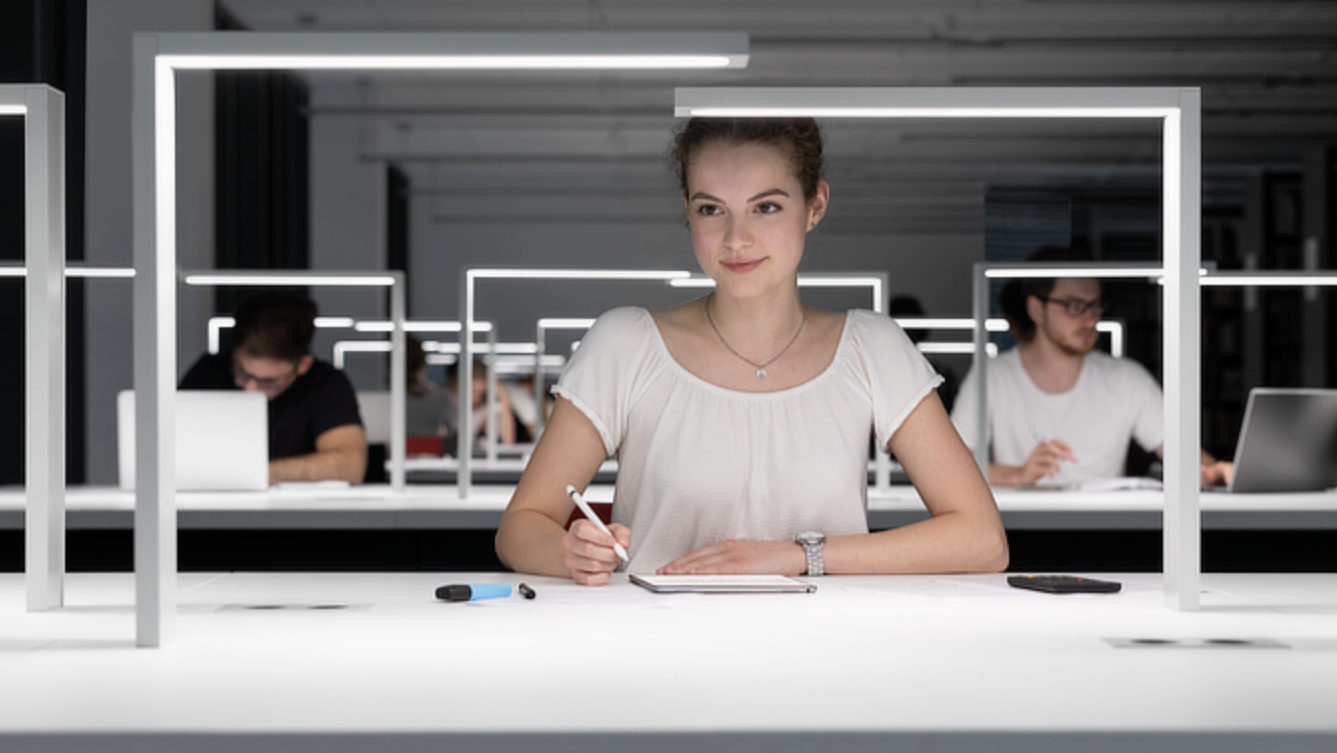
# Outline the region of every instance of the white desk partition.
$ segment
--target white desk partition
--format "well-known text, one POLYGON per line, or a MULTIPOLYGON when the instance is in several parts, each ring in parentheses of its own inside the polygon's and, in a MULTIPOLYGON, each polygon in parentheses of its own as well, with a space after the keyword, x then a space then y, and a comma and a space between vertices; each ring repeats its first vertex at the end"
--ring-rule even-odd
MULTIPOLYGON (((895 317, 895 321, 905 330, 928 331, 938 330, 974 332, 975 324, 974 318, 960 317, 895 317)), ((1098 320, 1096 327, 1097 332, 1108 334, 1110 338, 1110 355, 1115 358, 1122 358, 1124 354, 1125 327, 1121 320, 1098 320)), ((920 351, 927 354, 933 353, 973 355, 976 351, 973 339, 967 342, 928 343, 922 342, 917 344, 920 351), (935 345, 947 346, 949 347, 925 347, 935 345)), ((988 318, 985 322, 986 332, 1006 332, 1009 328, 1006 319, 998 318, 988 318)), ((996 355, 996 350, 990 342, 985 351, 991 356, 996 355)))
POLYGON ((538 319, 536 326, 536 350, 534 362, 534 383, 533 388, 534 398, 539 408, 536 421, 536 432, 541 433, 546 422, 545 409, 545 383, 543 365, 547 348, 547 332, 554 330, 583 331, 591 328, 597 319, 591 318, 576 318, 546 317, 538 319))
POLYGON ((177 70, 430 69, 516 70, 557 69, 743 68, 748 64, 748 36, 738 32, 650 33, 621 32, 511 33, 280 33, 208 32, 200 33, 137 33, 134 40, 132 102, 135 265, 135 307, 134 386, 141 399, 137 400, 137 521, 135 543, 137 644, 155 647, 171 640, 174 621, 175 532, 173 514, 173 449, 175 346, 175 77, 177 70))
POLYGON ((45 84, 0 85, 0 115, 24 117, 24 154, 25 237, 26 359, 25 483, 28 494, 25 531, 26 602, 28 610, 48 610, 64 604, 65 536, 65 414, 66 392, 65 337, 65 94, 45 84))
MULTIPOLYGON (((222 330, 231 328, 235 326, 235 318, 231 316, 221 315, 210 317, 207 323, 207 353, 214 354, 220 353, 222 330)), ((357 322, 352 317, 317 316, 314 321, 315 328, 320 329, 353 328, 357 322)), ((392 330, 388 326, 384 331, 388 332, 392 330)))
MULTIPOLYGON (((478 281, 508 279, 515 280, 634 281, 638 280, 661 281, 690 278, 690 273, 685 270, 532 269, 522 268, 475 268, 466 270, 462 281, 461 318, 471 332, 475 324, 476 290, 478 281)), ((473 338, 462 336, 459 375, 459 426, 464 427, 472 426, 472 369, 465 366, 473 361, 473 338)), ((458 493, 461 499, 467 499, 471 493, 472 479, 472 441, 467 432, 462 431, 458 433, 457 457, 459 461, 457 476, 458 493)), ((495 376, 490 376, 490 382, 495 382, 495 376)))
MULTIPOLYGON (((1201 215, 1200 90, 1196 88, 938 88, 934 87, 894 88, 718 88, 680 88, 676 90, 675 113, 678 117, 961 118, 1150 118, 1162 122, 1163 206, 1163 269, 1165 277, 1164 368, 1166 403, 1178 408, 1166 418, 1164 543, 1165 601, 1172 609, 1197 609, 1200 574, 1200 516, 1198 495, 1200 290, 1198 284, 1201 215)), ((984 314, 977 311, 976 355, 980 359, 984 350, 984 314)), ((980 275, 976 275, 976 306, 981 298, 980 275)))
MULTIPOLYGON (((405 483, 404 465, 406 430, 406 371, 404 322, 406 309, 405 274, 400 271, 237 270, 190 271, 181 274, 185 284, 195 286, 230 286, 261 287, 278 286, 389 287, 392 326, 391 337, 385 349, 391 353, 390 418, 391 445, 388 449, 391 466, 390 481, 393 489, 402 490, 405 483)), ((342 317, 335 324, 344 325, 342 317)))

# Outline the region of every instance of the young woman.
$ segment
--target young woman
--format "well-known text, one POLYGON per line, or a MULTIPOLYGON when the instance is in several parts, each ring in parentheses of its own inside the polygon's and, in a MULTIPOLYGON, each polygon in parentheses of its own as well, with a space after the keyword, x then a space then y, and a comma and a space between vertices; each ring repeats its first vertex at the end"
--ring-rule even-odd
POLYGON ((811 119, 783 120, 692 119, 676 135, 673 155, 698 263, 717 285, 706 297, 667 310, 615 309, 599 318, 558 383, 555 410, 499 526, 496 551, 505 565, 518 571, 570 577, 583 584, 603 584, 620 563, 613 539, 630 551, 630 572, 791 574, 998 571, 1008 564, 1006 538, 991 492, 934 393, 940 379, 891 319, 865 311, 826 312, 803 305, 796 282, 807 234, 822 220, 828 205, 820 130, 811 119), (869 431, 901 461, 933 517, 890 531, 868 533, 865 507, 869 431), (569 484, 583 490, 608 455, 620 460, 610 537, 583 519, 564 530, 573 505, 563 490, 569 484))

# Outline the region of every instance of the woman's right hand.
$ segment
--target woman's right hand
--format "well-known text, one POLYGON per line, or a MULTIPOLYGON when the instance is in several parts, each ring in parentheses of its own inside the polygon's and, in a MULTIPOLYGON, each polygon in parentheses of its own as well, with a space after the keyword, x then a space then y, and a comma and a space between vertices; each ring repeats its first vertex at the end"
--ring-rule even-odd
POLYGON ((565 552, 565 564, 575 582, 584 585, 602 585, 608 582, 611 574, 621 562, 613 546, 614 539, 626 549, 630 546, 631 536, 629 528, 616 523, 609 526, 610 535, 601 531, 590 521, 582 519, 574 522, 567 531, 562 540, 562 545, 565 552))

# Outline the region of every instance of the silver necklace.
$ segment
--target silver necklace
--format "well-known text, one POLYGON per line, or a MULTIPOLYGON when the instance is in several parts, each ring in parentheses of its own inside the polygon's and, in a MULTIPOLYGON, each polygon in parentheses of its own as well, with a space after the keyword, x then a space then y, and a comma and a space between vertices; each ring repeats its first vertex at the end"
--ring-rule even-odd
POLYGON ((717 337, 727 350, 740 359, 752 366, 756 369, 756 376, 760 379, 764 379, 767 375, 766 367, 778 360, 793 346, 801 334, 806 324, 806 309, 803 310, 800 325, 792 339, 772 358, 763 363, 757 363, 744 356, 736 350, 725 340, 715 324, 710 309, 710 304, 713 293, 706 299, 706 314, 708 322, 717 337))

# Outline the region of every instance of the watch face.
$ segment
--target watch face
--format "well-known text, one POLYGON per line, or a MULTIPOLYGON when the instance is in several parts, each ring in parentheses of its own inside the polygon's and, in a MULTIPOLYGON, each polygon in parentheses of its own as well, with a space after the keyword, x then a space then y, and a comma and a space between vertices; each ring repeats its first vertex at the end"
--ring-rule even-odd
POLYGON ((800 533, 795 537, 795 541, 801 544, 808 545, 821 544, 824 540, 824 534, 814 531, 805 531, 800 533))

